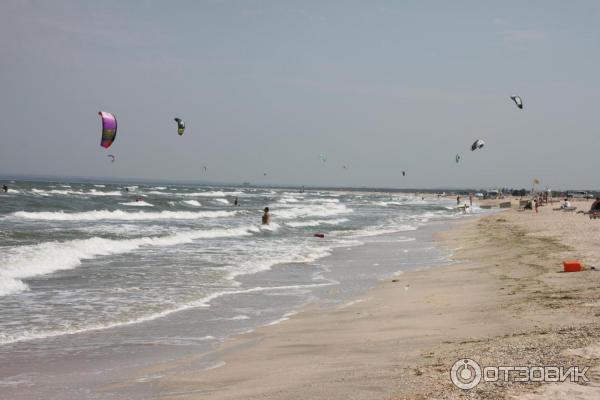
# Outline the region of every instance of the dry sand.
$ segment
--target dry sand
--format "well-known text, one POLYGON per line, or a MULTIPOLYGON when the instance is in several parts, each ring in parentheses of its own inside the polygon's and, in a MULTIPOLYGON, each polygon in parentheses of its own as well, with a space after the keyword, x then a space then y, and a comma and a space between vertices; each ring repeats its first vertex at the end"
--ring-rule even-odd
MULTIPOLYGON (((440 244, 451 248, 458 263, 450 266, 406 273, 382 283, 353 302, 332 309, 322 308, 316 304, 278 325, 264 327, 230 341, 213 354, 194 356, 176 363, 156 366, 152 372, 167 376, 159 383, 165 399, 448 399, 476 398, 488 399, 521 398, 533 400, 551 398, 600 398, 600 325, 597 321, 600 314, 600 272, 560 273, 563 258, 580 258, 588 265, 600 265, 597 245, 600 222, 580 214, 552 211, 551 206, 543 206, 538 213, 511 209, 489 216, 462 221, 450 231, 440 235, 440 244), (482 383, 470 391, 460 390, 451 384, 448 373, 455 360, 470 357, 483 365, 527 365, 592 366, 589 384, 482 383), (195 370, 190 367, 200 356, 220 360, 213 369, 195 370)), ((591 202, 580 203, 580 209, 588 209, 591 202)))

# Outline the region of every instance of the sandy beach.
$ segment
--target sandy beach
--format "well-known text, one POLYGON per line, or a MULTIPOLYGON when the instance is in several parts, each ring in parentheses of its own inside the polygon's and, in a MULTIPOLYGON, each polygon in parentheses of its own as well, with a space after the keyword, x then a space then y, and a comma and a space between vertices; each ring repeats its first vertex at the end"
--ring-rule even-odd
MULTIPOLYGON (((513 208, 483 217, 475 217, 455 223, 449 231, 439 234, 439 245, 452 249, 456 264, 409 272, 388 279, 358 298, 332 309, 315 303, 280 324, 264 327, 229 341, 212 353, 197 355, 142 371, 140 375, 153 373, 163 377, 156 385, 164 399, 383 399, 475 398, 490 399, 515 398, 596 398, 600 390, 600 333, 597 318, 600 313, 600 272, 588 269, 598 264, 599 258, 595 245, 600 229, 600 223, 581 214, 553 211, 550 205, 541 207, 539 213, 518 211, 513 208), (486 366, 590 366, 587 384, 553 383, 482 382, 467 392, 452 385, 449 374, 454 361, 466 357, 486 366), (582 259, 588 270, 576 273, 562 273, 562 259, 582 259), (211 359, 215 362, 210 369, 195 369, 191 367, 200 359, 211 359)), ((590 202, 579 202, 580 210, 586 210, 590 202)))

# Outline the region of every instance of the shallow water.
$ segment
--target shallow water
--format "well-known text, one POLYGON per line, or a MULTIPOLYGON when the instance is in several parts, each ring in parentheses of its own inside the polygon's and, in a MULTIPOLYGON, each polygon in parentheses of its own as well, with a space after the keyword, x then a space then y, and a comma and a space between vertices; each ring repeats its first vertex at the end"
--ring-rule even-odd
MULTIPOLYGON (((348 191, 308 191, 301 193, 285 189, 190 186, 139 185, 97 184, 30 182, 10 183, 11 192, 0 196, 0 248, 5 256, 0 263, 0 361, 0 387, 18 388, 19 393, 34 394, 52 387, 66 397, 64 384, 86 381, 93 387, 118 375, 122 371, 209 348, 227 337, 262 325, 281 321, 290 312, 315 297, 334 302, 350 298, 393 272, 447 261, 447 255, 435 247, 429 234, 443 222, 462 217, 453 208, 453 200, 425 199, 403 194, 370 194, 348 191), (261 211, 266 205, 272 210, 272 224, 260 226, 261 211), (385 259, 375 249, 393 242, 393 257, 385 259), (368 253, 352 258, 353 252, 367 244, 368 253), (317 232, 326 234, 324 240, 313 236, 317 232), (242 206, 233 207, 236 196, 242 206)), ((86 398, 111 398, 108 393, 86 392, 86 398)))

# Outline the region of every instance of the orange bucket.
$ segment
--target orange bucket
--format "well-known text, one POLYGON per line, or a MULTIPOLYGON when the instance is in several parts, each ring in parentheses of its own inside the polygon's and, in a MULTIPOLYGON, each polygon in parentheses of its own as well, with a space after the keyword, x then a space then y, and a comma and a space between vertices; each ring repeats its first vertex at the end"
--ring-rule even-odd
POLYGON ((578 272, 583 270, 582 263, 578 260, 564 260, 563 263, 564 272, 578 272))

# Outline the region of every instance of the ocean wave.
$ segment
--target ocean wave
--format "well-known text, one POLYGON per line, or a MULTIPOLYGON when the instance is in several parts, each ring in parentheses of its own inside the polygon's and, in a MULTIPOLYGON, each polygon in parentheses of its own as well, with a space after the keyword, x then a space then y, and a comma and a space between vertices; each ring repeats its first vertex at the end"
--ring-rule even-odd
POLYGON ((43 339, 60 336, 71 335, 94 331, 110 329, 150 321, 167 316, 174 313, 190 309, 204 307, 209 307, 211 302, 220 297, 233 295, 276 291, 305 289, 323 286, 327 286, 333 284, 331 281, 324 283, 319 283, 300 285, 294 285, 267 287, 260 286, 246 289, 240 289, 226 290, 213 293, 198 300, 175 306, 153 313, 124 320, 90 324, 82 327, 74 328, 46 330, 33 329, 28 331, 11 334, 0 332, 0 344, 6 344, 43 339))
MULTIPOLYGON (((281 243, 278 247, 271 251, 254 254, 241 260, 234 265, 226 266, 228 272, 227 279, 232 280, 239 276, 253 274, 271 269, 274 265, 293 263, 310 263, 327 256, 331 255, 332 247, 326 246, 315 247, 313 243, 307 242, 308 243, 290 245, 281 243)), ((341 242, 335 246, 343 246, 341 242)))
POLYGON ((407 203, 405 203, 394 201, 376 201, 371 203, 371 204, 380 206, 385 207, 386 207, 390 205, 402 205, 407 203))
POLYGON ((32 193, 40 195, 62 195, 69 196, 67 195, 85 196, 122 196, 122 193, 118 191, 99 191, 92 189, 86 192, 81 191, 69 190, 58 190, 60 189, 45 190, 33 188, 31 191, 32 193))
POLYGON ((214 199, 213 202, 221 204, 229 205, 230 204, 228 200, 227 199, 223 199, 219 198, 218 199, 214 199))
POLYGON ((119 204, 127 206, 144 207, 153 207, 154 205, 144 201, 132 201, 134 202, 129 202, 119 203, 119 204))
POLYGON ((9 277, 5 277, 0 275, 0 297, 20 292, 25 291, 29 289, 27 285, 23 282, 17 279, 14 279, 9 277))
POLYGON ((353 231, 354 236, 361 237, 365 237, 381 235, 409 231, 413 231, 418 229, 418 227, 413 225, 408 225, 404 224, 406 225, 388 226, 370 227, 353 231))
POLYGON ((187 196, 208 197, 224 197, 226 196, 225 192, 221 191, 209 191, 205 192, 200 192, 182 193, 178 193, 175 195, 183 196, 187 196))
POLYGON ((297 221, 286 222, 286 225, 293 227, 312 227, 322 225, 338 225, 342 223, 349 221, 347 218, 339 218, 341 219, 319 220, 297 221))
POLYGON ((354 211, 343 204, 339 204, 331 203, 332 204, 318 205, 312 205, 304 207, 296 207, 279 210, 275 209, 271 210, 274 217, 285 219, 294 219, 302 217, 325 217, 352 212, 354 211))
POLYGON ((301 200, 291 197, 285 197, 280 199, 279 198, 278 203, 288 204, 286 203, 297 203, 301 200))
POLYGON ((170 219, 181 220, 187 220, 209 218, 222 218, 235 215, 236 211, 208 211, 198 212, 182 211, 138 212, 131 212, 120 210, 108 211, 110 210, 96 210, 92 211, 71 213, 61 212, 32 212, 20 211, 10 214, 9 217, 22 219, 35 220, 62 221, 84 221, 107 220, 166 220, 170 219))
POLYGON ((307 202, 316 203, 339 203, 340 201, 341 200, 337 199, 319 198, 315 199, 308 199, 307 202))
POLYGON ((202 206, 201 203, 196 200, 184 200, 183 203, 188 205, 191 206, 196 207, 200 207, 202 206))
POLYGON ((142 247, 163 247, 189 243, 199 239, 248 236, 259 231, 255 225, 235 228, 188 231, 166 236, 143 237, 133 239, 117 240, 94 237, 87 239, 79 239, 63 242, 47 242, 35 245, 21 246, 13 249, 4 256, 4 260, 0 267, 0 290, 4 290, 8 294, 27 289, 25 284, 19 280, 36 276, 48 274, 56 271, 75 268, 80 265, 83 260, 91 259, 101 256, 126 253, 136 250, 142 247))

